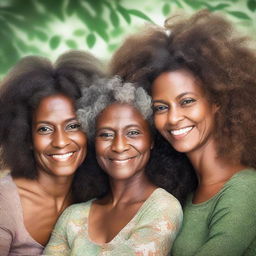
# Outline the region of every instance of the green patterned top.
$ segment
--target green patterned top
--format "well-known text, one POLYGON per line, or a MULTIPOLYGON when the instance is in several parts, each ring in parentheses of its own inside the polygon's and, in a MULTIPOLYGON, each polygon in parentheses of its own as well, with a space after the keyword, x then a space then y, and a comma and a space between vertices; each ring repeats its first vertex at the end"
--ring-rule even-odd
POLYGON ((88 218, 91 205, 93 200, 83 203, 73 205, 66 209, 59 219, 52 234, 51 238, 44 251, 44 255, 93 256, 99 255, 103 256, 130 256, 134 255, 139 256, 149 255, 166 256, 169 252, 180 228, 183 216, 181 207, 177 199, 163 189, 157 188, 143 204, 129 223, 108 243, 102 244, 98 244, 90 240, 88 233, 88 218))
POLYGON ((245 170, 237 173, 229 180, 217 194, 207 201, 202 203, 196 204, 192 204, 192 194, 188 199, 184 208, 184 219, 182 229, 174 244, 172 252, 173 256, 256 256, 256 170, 245 170))

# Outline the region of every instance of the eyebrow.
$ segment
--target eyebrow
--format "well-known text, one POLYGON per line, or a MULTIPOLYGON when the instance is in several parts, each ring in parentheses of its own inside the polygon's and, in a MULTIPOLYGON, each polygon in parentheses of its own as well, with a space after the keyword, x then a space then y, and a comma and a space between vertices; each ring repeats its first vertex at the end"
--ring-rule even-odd
MULTIPOLYGON (((195 96, 195 93, 193 92, 188 92, 190 91, 179 94, 176 98, 177 99, 179 99, 188 94, 194 94, 195 96)), ((167 101, 163 100, 159 99, 161 100, 155 100, 151 101, 154 103, 163 103, 167 104, 167 101)))
MULTIPOLYGON (((111 127, 105 126, 107 127, 102 127, 96 130, 96 132, 100 131, 101 130, 109 130, 113 131, 116 130, 111 127)), ((132 124, 125 126, 124 129, 127 129, 132 127, 141 128, 141 126, 136 124, 132 124)))
MULTIPOLYGON (((77 119, 74 115, 74 117, 69 118, 63 121, 67 123, 71 121, 77 121, 77 119)), ((47 124, 51 124, 53 123, 48 121, 42 120, 37 121, 39 122, 35 122, 35 124, 39 124, 43 123, 47 124)))

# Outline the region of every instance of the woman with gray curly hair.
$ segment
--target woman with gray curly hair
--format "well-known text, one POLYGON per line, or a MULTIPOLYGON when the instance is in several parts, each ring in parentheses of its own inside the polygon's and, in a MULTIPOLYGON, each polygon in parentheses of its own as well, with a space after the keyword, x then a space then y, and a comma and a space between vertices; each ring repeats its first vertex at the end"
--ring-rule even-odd
MULTIPOLYGON (((116 77, 110 80, 100 80, 101 85, 92 86, 83 90, 83 97, 79 100, 77 113, 83 128, 91 142, 94 140, 96 156, 99 165, 106 174, 109 185, 104 194, 98 194, 97 198, 92 199, 85 203, 77 204, 70 207, 62 214, 54 230, 50 241, 45 250, 45 255, 91 255, 149 255, 166 256, 170 251, 174 240, 180 228, 182 220, 182 212, 180 204, 176 198, 158 185, 147 174, 149 158, 154 143, 151 128, 152 119, 151 99, 141 87, 136 88, 131 84, 127 83, 123 84, 119 78, 116 77)), ((158 166, 161 167, 161 161, 158 166)))

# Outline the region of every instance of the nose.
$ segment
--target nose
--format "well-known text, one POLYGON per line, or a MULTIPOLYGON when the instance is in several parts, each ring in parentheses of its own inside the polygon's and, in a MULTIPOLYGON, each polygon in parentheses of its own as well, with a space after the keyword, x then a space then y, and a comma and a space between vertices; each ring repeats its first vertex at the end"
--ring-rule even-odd
POLYGON ((128 145, 127 140, 125 136, 121 135, 116 135, 112 141, 112 143, 111 147, 112 151, 114 151, 118 153, 121 153, 128 150, 129 148, 129 143, 128 145))
POLYGON ((182 111, 179 109, 175 107, 171 108, 170 109, 168 112, 168 123, 172 125, 174 125, 178 124, 181 120, 183 120, 184 117, 182 111))
POLYGON ((58 148, 63 148, 67 146, 69 143, 70 145, 70 139, 68 135, 64 130, 60 129, 55 131, 52 137, 52 143, 51 143, 53 147, 58 148))

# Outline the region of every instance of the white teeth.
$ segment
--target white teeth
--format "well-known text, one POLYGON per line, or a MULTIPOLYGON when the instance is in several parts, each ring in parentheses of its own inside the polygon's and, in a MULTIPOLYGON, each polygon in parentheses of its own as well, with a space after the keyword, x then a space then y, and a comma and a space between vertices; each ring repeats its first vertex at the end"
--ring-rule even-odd
POLYGON ((56 155, 52 155, 53 158, 59 160, 65 160, 71 156, 72 154, 73 156, 73 152, 70 152, 70 153, 59 155, 61 154, 56 155))
POLYGON ((177 130, 173 130, 169 131, 172 133, 170 134, 177 135, 181 135, 187 133, 191 130, 192 130, 193 127, 191 126, 192 127, 188 127, 177 130))
POLYGON ((113 162, 120 163, 124 163, 129 161, 129 159, 125 159, 127 160, 112 160, 113 162))

